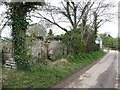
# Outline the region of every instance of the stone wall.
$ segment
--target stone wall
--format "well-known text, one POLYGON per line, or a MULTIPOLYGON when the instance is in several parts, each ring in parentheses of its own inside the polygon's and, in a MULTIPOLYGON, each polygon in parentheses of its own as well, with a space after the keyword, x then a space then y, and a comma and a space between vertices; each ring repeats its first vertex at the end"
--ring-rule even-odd
MULTIPOLYGON (((30 52, 28 54, 32 56, 33 58, 34 56, 34 60, 38 59, 43 60, 47 58, 48 58, 49 55, 51 59, 53 59, 57 56, 61 55, 66 52, 63 48, 61 42, 62 41, 51 40, 47 46, 45 45, 45 41, 39 39, 35 39, 37 40, 34 40, 35 44, 30 46, 26 46, 28 47, 30 52)), ((2 55, 2 59, 4 59, 0 61, 4 61, 3 60, 9 63, 9 66, 10 64, 11 66, 14 62, 15 63, 13 59, 12 58, 12 44, 10 43, 8 43, 4 45, 3 46, 1 51, 2 55), (12 63, 11 65, 10 63, 12 63)), ((15 66, 14 64, 13 66, 15 66)))
POLYGON ((55 57, 63 54, 64 50, 60 41, 58 41, 52 40, 49 45, 49 50, 52 50, 53 52, 52 58, 54 59, 55 57))
POLYGON ((1 51, 0 49, 1 53, 1 65, 2 63, 3 67, 11 69, 9 68, 16 68, 16 65, 14 60, 12 56, 13 56, 12 53, 12 43, 11 42, 7 40, 8 41, 4 41, 1 46, 1 51))
POLYGON ((12 45, 10 41, 4 41, 2 44, 1 53, 2 55, 1 56, 3 65, 6 61, 7 60, 9 60, 7 59, 12 58, 12 45))
POLYGON ((32 46, 31 45, 30 51, 31 49, 31 55, 35 57, 43 59, 47 58, 47 52, 49 54, 50 51, 52 51, 52 56, 51 56, 53 60, 56 56, 62 55, 63 53, 64 52, 65 52, 60 41, 52 40, 49 42, 48 46, 46 46, 44 41, 40 40, 36 40, 36 42, 35 40, 36 44, 32 46))

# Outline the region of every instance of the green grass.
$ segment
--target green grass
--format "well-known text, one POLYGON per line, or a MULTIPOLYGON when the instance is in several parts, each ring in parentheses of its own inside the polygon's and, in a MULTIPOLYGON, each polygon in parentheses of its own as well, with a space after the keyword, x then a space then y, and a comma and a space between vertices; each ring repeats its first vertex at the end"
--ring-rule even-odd
POLYGON ((58 60, 61 58, 65 58, 70 61, 69 62, 64 64, 62 68, 58 67, 51 66, 49 65, 45 65, 41 63, 39 63, 31 65, 29 70, 25 71, 15 70, 8 70, 4 69, 3 72, 3 76, 7 76, 6 77, 3 82, 3 87, 6 88, 26 88, 30 87, 37 88, 44 88, 49 87, 54 85, 62 79, 69 75, 73 72, 74 72, 78 69, 86 65, 91 63, 105 54, 104 53, 103 51, 95 51, 97 52, 86 53, 82 53, 78 55, 66 55, 57 57, 57 61, 58 60))

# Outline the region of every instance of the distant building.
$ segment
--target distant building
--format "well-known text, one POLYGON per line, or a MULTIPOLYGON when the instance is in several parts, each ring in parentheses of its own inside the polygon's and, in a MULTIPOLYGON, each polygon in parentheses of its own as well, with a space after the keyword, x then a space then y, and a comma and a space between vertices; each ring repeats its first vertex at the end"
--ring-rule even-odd
POLYGON ((95 39, 96 44, 99 44, 101 49, 103 48, 103 42, 100 36, 97 36, 96 41, 95 39))

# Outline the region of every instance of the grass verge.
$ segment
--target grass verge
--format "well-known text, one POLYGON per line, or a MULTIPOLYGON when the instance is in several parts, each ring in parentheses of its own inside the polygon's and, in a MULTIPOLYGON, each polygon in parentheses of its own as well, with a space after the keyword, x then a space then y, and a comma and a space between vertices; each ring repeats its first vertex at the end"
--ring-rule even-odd
POLYGON ((62 67, 53 66, 51 65, 47 65, 40 63, 35 64, 31 65, 29 70, 25 71, 15 70, 11 70, 3 69, 3 74, 2 72, 3 76, 3 88, 44 88, 49 87, 54 85, 62 79, 69 75, 73 72, 74 72, 78 69, 84 66, 93 62, 105 54, 103 51, 97 51, 95 52, 85 53, 81 53, 78 55, 66 55, 57 57, 56 60, 58 60, 63 59, 63 58, 68 60, 68 62, 63 64, 62 67))

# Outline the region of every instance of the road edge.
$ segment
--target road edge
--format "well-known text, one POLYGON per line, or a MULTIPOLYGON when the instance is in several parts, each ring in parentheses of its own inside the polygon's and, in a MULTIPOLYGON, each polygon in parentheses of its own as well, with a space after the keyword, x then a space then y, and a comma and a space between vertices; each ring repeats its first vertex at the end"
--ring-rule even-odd
POLYGON ((63 88, 70 83, 75 79, 84 73, 92 67, 97 63, 103 58, 104 58, 104 55, 105 56, 110 52, 106 52, 103 56, 91 63, 87 65, 83 66, 85 67, 80 68, 66 77, 61 80, 57 83, 51 87, 49 88, 63 88))

